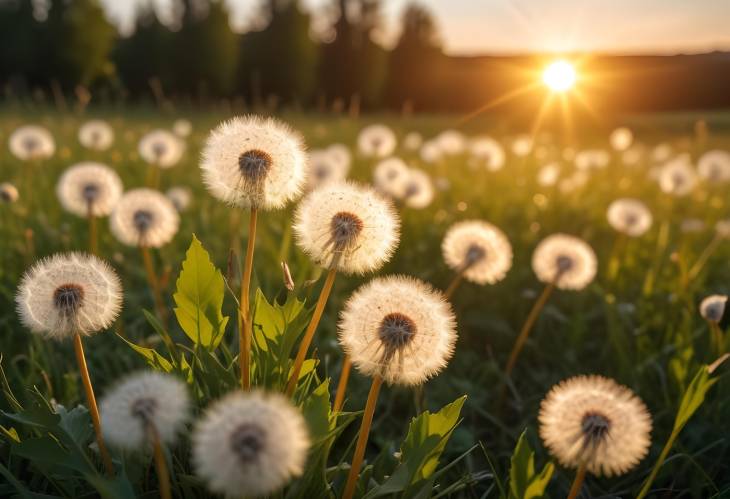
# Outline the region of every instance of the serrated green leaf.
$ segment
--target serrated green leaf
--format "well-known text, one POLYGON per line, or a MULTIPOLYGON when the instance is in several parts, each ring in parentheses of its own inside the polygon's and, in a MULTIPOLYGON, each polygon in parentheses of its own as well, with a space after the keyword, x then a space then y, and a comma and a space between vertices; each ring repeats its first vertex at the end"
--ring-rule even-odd
POLYGON ((213 265, 207 252, 194 235, 182 266, 182 270, 176 282, 176 291, 173 297, 176 305, 175 314, 182 329, 195 345, 199 345, 209 349, 215 349, 222 339, 229 318, 223 316, 222 309, 224 294, 224 280, 220 271, 213 265))
POLYGON ((539 474, 535 474, 534 453, 527 440, 525 430, 520 436, 511 458, 510 475, 510 497, 514 499, 531 499, 545 496, 544 492, 552 476, 554 469, 554 464, 551 462, 544 467, 539 474))
POLYGON ((125 343, 147 360, 148 364, 154 369, 170 373, 172 371, 174 366, 171 362, 154 349, 140 346, 129 341, 123 337, 118 335, 125 343))

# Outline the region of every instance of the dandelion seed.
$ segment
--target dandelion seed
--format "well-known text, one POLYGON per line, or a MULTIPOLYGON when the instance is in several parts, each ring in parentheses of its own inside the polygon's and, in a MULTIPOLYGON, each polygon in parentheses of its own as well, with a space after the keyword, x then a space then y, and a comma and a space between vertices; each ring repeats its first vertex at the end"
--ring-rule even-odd
POLYGON ((680 197, 690 194, 693 190, 697 182, 697 176, 694 170, 688 162, 688 158, 680 156, 664 165, 660 171, 659 176, 659 184, 662 191, 668 194, 680 197))
POLYGON ((631 130, 625 127, 619 127, 613 131, 610 135, 609 140, 612 148, 617 151, 626 151, 632 144, 634 139, 633 134, 631 130))
POLYGON ((119 200, 110 217, 110 228, 113 235, 125 245, 152 248, 159 248, 171 241, 179 229, 179 216, 174 206, 168 198, 157 191, 144 188, 138 188, 127 192, 119 200))
POLYGON ((158 129, 147 133, 139 140, 138 151, 143 160, 151 165, 164 169, 171 168, 178 164, 184 152, 185 148, 184 143, 177 137, 171 133, 165 130, 158 129))
POLYGON ((55 152, 55 142, 52 135, 46 128, 35 125, 28 125, 17 128, 10 136, 9 141, 9 148, 11 153, 17 158, 24 161, 46 159, 51 157, 55 152))
POLYGON ((9 204, 17 202, 19 198, 19 193, 17 188, 12 184, 8 182, 0 183, 0 203, 9 204))
POLYGON ((650 444, 651 417, 644 403, 629 389, 608 378, 593 375, 570 378, 553 387, 542 402, 539 417, 541 438, 550 452, 564 466, 570 468, 583 468, 597 476, 611 476, 623 474, 633 468, 647 455, 650 444))
POLYGON ((110 390, 101 401, 100 409, 105 438, 110 444, 129 451, 143 450, 151 445, 148 426, 152 426, 156 432, 160 442, 169 445, 173 444, 178 434, 182 430, 190 412, 190 402, 186 384, 173 376, 153 371, 145 371, 133 374, 125 378, 110 390))
POLYGON ((309 433, 304 419, 298 409, 280 395, 257 392, 246 393, 238 392, 229 395, 214 403, 196 425, 192 438, 194 471, 205 481, 210 491, 232 497, 257 497, 271 494, 281 489, 293 478, 302 475, 310 444, 309 433))
POLYGON ((371 189, 351 182, 346 182, 325 186, 307 195, 296 210, 294 228, 298 245, 318 264, 327 268, 332 267, 346 274, 362 274, 377 270, 390 259, 397 245, 399 236, 399 220, 390 204, 371 189))
POLYGON ((493 284, 502 280, 512 266, 512 248, 507 238, 501 230, 492 224, 477 220, 470 220, 456 223, 448 229, 442 243, 442 251, 444 259, 449 267, 456 272, 463 275, 466 279, 477 284, 493 284))
POLYGON ((724 295, 712 295, 703 299, 700 305, 700 315, 706 320, 710 322, 719 323, 723 317, 728 297, 724 295))
POLYGON ((697 171, 700 177, 711 182, 722 183, 730 181, 730 152, 719 150, 712 150, 705 153, 699 158, 697 166, 697 171))
POLYGON ((112 127, 106 122, 102 120, 92 120, 85 123, 79 128, 78 135, 79 144, 89 149, 99 151, 105 151, 111 146, 114 140, 114 133, 112 127))
POLYGON ((625 198, 613 201, 607 210, 607 218, 610 225, 617 231, 632 237, 638 237, 643 235, 650 229, 653 219, 651 213, 645 205, 640 200, 625 198))
POLYGON ((121 282, 113 270, 105 261, 93 256, 80 253, 57 254, 38 262, 26 272, 21 281, 16 297, 17 310, 23 324, 33 332, 56 340, 70 339, 77 334, 88 336, 110 327, 118 315, 121 308, 122 298, 121 282))
POLYGON ((358 137, 358 149, 365 157, 381 158, 385 158, 393 153, 397 145, 397 140, 395 135, 391 129, 384 125, 378 124, 374 124, 368 126, 361 130, 358 137))
POLYGON ((300 196, 306 179, 307 158, 301 137, 280 121, 252 116, 233 119, 223 123, 213 130, 207 140, 202 155, 201 169, 203 174, 203 180, 211 194, 222 201, 237 207, 270 210, 280 209, 300 196))
POLYGON ((565 234, 554 234, 541 241, 533 253, 532 264, 533 269, 539 280, 545 283, 553 283, 560 289, 581 290, 593 281, 597 268, 597 258, 592 248, 581 239, 565 234))
POLYGON ((101 217, 108 216, 112 211, 121 197, 123 189, 121 180, 116 172, 107 166, 100 163, 90 162, 83 162, 68 168, 59 179, 56 190, 59 201, 65 210, 80 217, 101 217))
POLYGON ((505 163, 506 157, 503 147, 498 141, 490 137, 481 137, 471 141, 470 148, 471 155, 481 163, 485 165, 488 171, 497 171, 502 169, 505 163))

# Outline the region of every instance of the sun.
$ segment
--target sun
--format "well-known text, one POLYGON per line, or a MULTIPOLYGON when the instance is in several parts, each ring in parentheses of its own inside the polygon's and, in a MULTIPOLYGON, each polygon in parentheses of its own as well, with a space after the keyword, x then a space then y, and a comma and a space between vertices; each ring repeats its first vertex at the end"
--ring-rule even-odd
POLYGON ((547 66, 542 75, 542 79, 545 85, 555 92, 564 92, 570 89, 575 85, 577 78, 575 67, 569 62, 565 60, 557 60, 547 66))

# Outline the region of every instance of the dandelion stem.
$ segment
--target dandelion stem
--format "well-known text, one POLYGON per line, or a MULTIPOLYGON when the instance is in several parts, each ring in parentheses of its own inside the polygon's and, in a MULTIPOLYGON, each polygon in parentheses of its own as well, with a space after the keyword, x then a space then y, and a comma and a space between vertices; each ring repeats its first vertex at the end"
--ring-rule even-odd
POLYGON ((252 272, 255 244, 257 224, 257 209, 252 206, 250 214, 250 220, 246 254, 244 264, 241 287, 239 318, 239 361, 241 373, 241 385, 244 390, 249 390, 251 385, 250 378, 250 368, 251 346, 252 327, 250 313, 250 283, 252 272))
POLYGON ((335 398, 333 406, 333 412, 340 412, 344 402, 344 398, 349 379, 351 368, 351 360, 349 355, 345 354, 339 379, 335 398))
POLYGON ((165 319, 165 309, 161 294, 159 282, 154 267, 154 265, 150 251, 148 247, 144 245, 140 247, 147 277, 148 283, 151 289, 153 296, 154 304, 158 318, 163 322, 165 319))
POLYGON ((88 203, 87 215, 89 227, 89 252, 93 255, 98 255, 97 219, 93 213, 92 207, 91 203, 88 203))
POLYGON ((336 265, 332 265, 329 270, 322 290, 317 301, 313 315, 302 340, 295 361, 286 389, 287 396, 292 396, 296 388, 300 372, 318 325, 321 318, 335 279, 337 271, 336 265))
POLYGON ((380 389, 383 381, 381 377, 376 375, 373 378, 362 420, 357 442, 346 484, 342 497, 342 499, 352 499, 354 494, 364 457, 366 447, 377 401, 380 389))
POLYGON ((114 476, 114 469, 111 458, 105 445, 101 429, 101 423, 98 409, 86 362, 81 337, 79 334, 74 334, 74 348, 78 366, 84 387, 85 392, 100 454, 108 476, 114 476))
POLYGON ((546 304, 555 287, 557 279, 546 286, 531 310, 515 342, 505 369, 505 376, 509 377, 517 361, 519 355, 524 346, 529 334, 537 319, 540 313, 546 304))
POLYGON ((160 440, 159 433, 153 424, 148 424, 147 427, 149 437, 153 445, 153 451, 156 470, 158 478, 159 492, 161 499, 172 499, 169 473, 167 463, 160 440))
POLYGON ((716 234, 700 255, 694 265, 690 269, 687 275, 688 282, 693 280, 697 277, 704 267, 709 259, 719 246, 723 238, 716 234))
POLYGON ((448 287, 444 293, 444 295, 447 300, 450 300, 456 290, 457 290, 463 279, 465 269, 458 272, 454 277, 448 287))
POLYGON ((577 498, 585 478, 586 472, 586 464, 581 464, 576 473, 576 475, 568 495, 566 499, 573 499, 577 498))
POLYGON ((713 351, 716 357, 723 354, 724 346, 723 333, 719 326, 718 322, 712 321, 708 321, 710 327, 712 339, 713 347, 713 351))

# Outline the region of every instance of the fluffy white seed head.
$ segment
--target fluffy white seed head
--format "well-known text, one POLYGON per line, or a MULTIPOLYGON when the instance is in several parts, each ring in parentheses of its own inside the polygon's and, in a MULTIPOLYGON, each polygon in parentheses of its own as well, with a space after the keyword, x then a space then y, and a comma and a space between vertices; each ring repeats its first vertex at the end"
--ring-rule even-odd
POLYGON ((177 136, 166 130, 158 129, 146 133, 140 140, 138 147, 139 153, 143 160, 162 169, 166 169, 171 168, 178 164, 185 150, 185 145, 177 136))
POLYGON ((466 279, 478 284, 493 284, 500 281, 504 278, 511 267, 513 255, 512 248, 508 239, 500 229, 489 223, 477 220, 469 220, 456 223, 449 228, 442 242, 442 251, 445 262, 452 269, 457 272, 461 272, 466 279))
POLYGON ((635 467, 647 455, 651 440, 650 435, 652 426, 651 417, 644 403, 629 389, 608 378, 593 375, 570 378, 553 387, 541 404, 539 418, 541 438, 551 454, 565 467, 574 468, 585 465, 588 471, 597 476, 613 476, 623 474, 635 467))
POLYGON ((111 146, 114 140, 114 132, 112 128, 106 121, 100 120, 92 120, 85 123, 79 128, 78 135, 79 144, 89 149, 99 151, 105 151, 111 146))
POLYGON ((693 190, 697 182, 697 176, 687 157, 681 156, 663 165, 659 173, 659 184, 662 191, 669 194, 680 197, 690 194, 693 190))
POLYGON ((558 233, 547 237, 540 242, 533 253, 532 262, 533 270, 540 281, 547 283, 554 283, 559 289, 581 290, 591 283, 597 272, 597 259, 593 250, 585 241, 573 236, 558 233))
POLYGON ((109 444, 119 448, 132 451, 149 449, 151 445, 151 430, 157 433, 161 442, 167 445, 172 445, 188 418, 190 411, 190 402, 186 384, 172 375, 151 371, 143 371, 128 376, 111 389, 100 402, 100 411, 104 435, 109 444))
POLYGON ((18 128, 9 136, 9 148, 11 153, 17 158, 25 161, 30 160, 37 160, 50 158, 54 153, 56 148, 54 139, 52 135, 46 128, 35 125, 26 125, 18 128))
POLYGON ((352 161, 352 154, 349 148, 343 144, 336 143, 327 147, 326 150, 331 160, 337 164, 339 169, 343 170, 347 173, 350 169, 352 161))
POLYGON ((632 145, 634 137, 632 132, 629 128, 625 127, 619 127, 610 134, 609 141, 613 149, 620 152, 625 151, 632 145))
POLYGON ((441 294, 429 285, 411 277, 399 276, 391 276, 375 279, 361 287, 350 297, 342 311, 338 328, 339 341, 344 351, 352 360, 353 365, 363 374, 369 376, 379 376, 389 384, 410 385, 422 384, 445 368, 453 353, 457 336, 455 319, 450 305, 441 294))
POLYGON ((425 142, 424 142, 420 149, 419 155, 422 160, 427 163, 432 164, 441 161, 443 157, 443 153, 440 148, 438 144, 435 140, 430 140, 425 142))
POLYGON ((171 201, 163 194, 155 190, 144 188, 137 188, 129 191, 122 196, 115 207, 110 217, 110 228, 113 235, 122 243, 129 246, 133 246, 158 248, 170 242, 178 231, 180 219, 177 211, 171 201))
POLYGON ((346 179, 349 168, 349 162, 343 162, 341 158, 337 158, 335 155, 331 154, 329 149, 324 150, 314 150, 309 153, 309 162, 308 189, 311 190, 328 183, 342 182, 346 179))
POLYGON ((488 171, 496 171, 501 170, 504 166, 506 157, 505 152, 501 144, 491 137, 480 137, 472 141, 470 145, 470 151, 472 156, 485 166, 488 171))
POLYGON ((610 204, 607 213, 607 218, 610 225, 617 231, 632 237, 639 237, 646 233, 650 228, 653 222, 653 218, 651 213, 644 203, 636 199, 622 198, 614 201, 610 204))
POLYGON ((700 307, 700 315, 706 320, 711 322, 718 323, 722 320, 724 313, 728 297, 724 295, 710 295, 702 300, 700 307))
POLYGON ((406 181, 409 175, 409 168, 405 162, 401 159, 396 157, 392 157, 378 162, 373 171, 373 182, 377 190, 382 193, 393 198, 401 199, 404 194, 406 181))
POLYGON ((611 156, 608 151, 601 149, 589 149, 580 151, 575 155, 574 162, 577 169, 583 171, 606 168, 610 164, 611 156))
POLYGON ((185 138, 189 136, 192 132, 192 124, 189 120, 185 119, 177 119, 173 124, 172 129, 174 134, 181 138, 185 138))
POLYGON ((512 141, 511 146, 511 150, 514 155, 518 157, 525 157, 531 154, 533 150, 534 145, 534 141, 530 136, 526 135, 522 135, 517 137, 512 141))
POLYGON ((310 443, 309 433, 303 416, 287 399, 279 394, 256 392, 235 392, 214 403, 196 425, 192 439, 193 462, 196 474, 205 481, 210 491, 230 497, 258 497, 271 494, 281 489, 294 477, 300 476, 303 472, 310 443))
POLYGON ((409 132, 405 137, 403 143, 404 146, 407 150, 414 151, 418 150, 421 146, 423 142, 423 138, 422 135, 416 132, 409 132))
POLYGON ((8 182, 0 183, 0 203, 8 204, 17 202, 19 198, 19 192, 17 188, 12 184, 8 182))
POLYGON ((298 245, 319 265, 326 267, 335 266, 339 272, 347 274, 363 274, 377 270, 389 260, 396 249, 399 239, 399 219, 390 202, 383 198, 370 188, 350 182, 326 185, 308 194, 296 209, 294 227, 298 245))
POLYGON ((192 201, 192 193, 189 187, 182 186, 174 186, 166 191, 165 195, 172 203, 178 212, 183 212, 187 210, 192 201))
POLYGON ((365 157, 384 158, 393 153, 397 145, 397 140, 395 135, 389 127, 379 124, 374 124, 366 127, 361 130, 358 136, 358 149, 365 157))
POLYGON ((699 176, 710 182, 717 183, 722 183, 730 181, 730 152, 722 150, 712 150, 703 154, 698 160, 697 169, 699 176))
POLYGON ((96 217, 104 217, 110 214, 122 195, 123 190, 122 181, 116 172, 104 164, 92 162, 83 162, 70 167, 61 176, 56 187, 57 197, 65 210, 80 217, 86 217, 90 214, 96 217))
POLYGON ((548 187, 556 185, 560 177, 561 172, 561 168, 560 164, 556 162, 553 162, 548 164, 541 167, 538 173, 537 178, 538 183, 542 186, 548 187))
POLYGON ((34 333, 60 340, 70 338, 76 333, 87 336, 108 328, 118 316, 122 303, 122 290, 120 281, 114 270, 104 261, 94 256, 80 253, 68 253, 55 255, 39 261, 24 274, 16 294, 17 311, 23 324, 34 333))
POLYGON ((442 152, 447 155, 457 155, 463 153, 467 145, 466 139, 462 133, 455 130, 445 130, 438 135, 435 139, 442 152))
POLYGON ((433 183, 430 176, 424 171, 420 169, 413 168, 408 170, 407 176, 405 180, 403 188, 402 199, 406 206, 416 209, 423 209, 430 205, 434 198, 435 193, 433 183))
POLYGON ((270 210, 279 209, 300 196, 306 181, 307 169, 307 157, 301 137, 286 125, 276 120, 251 116, 235 118, 221 124, 210 133, 202 153, 201 168, 204 182, 212 195, 224 202, 237 207, 270 210))

